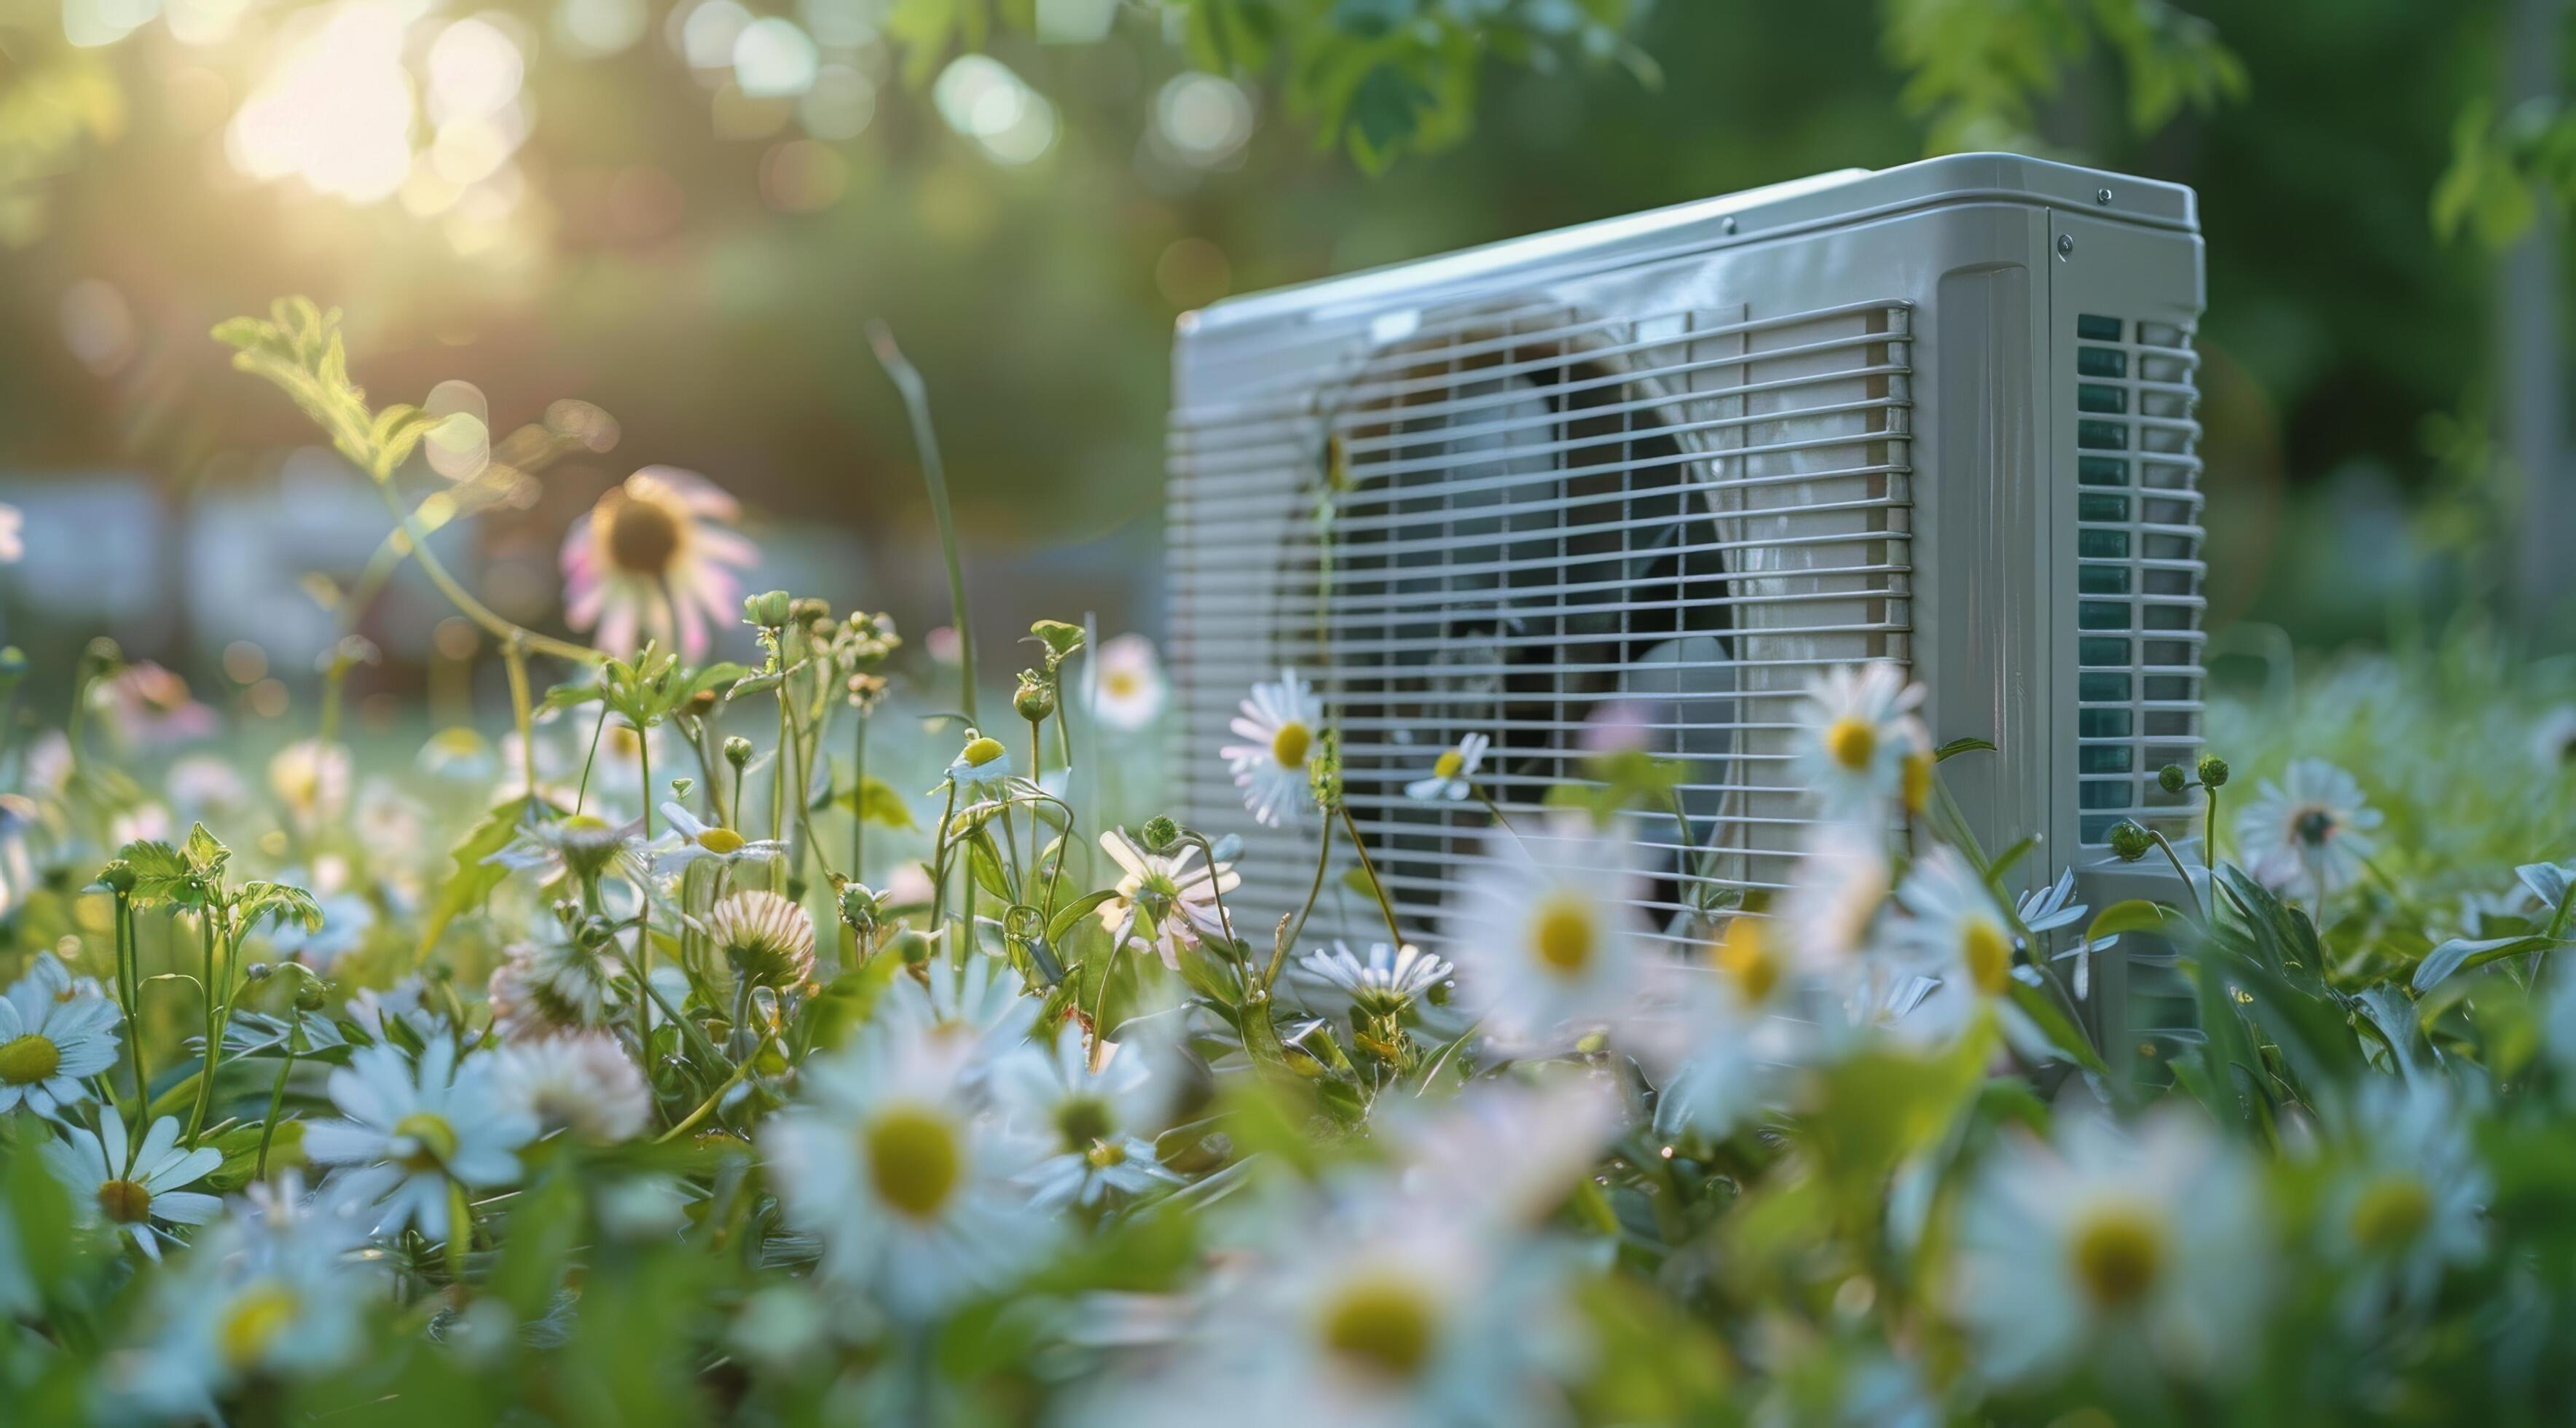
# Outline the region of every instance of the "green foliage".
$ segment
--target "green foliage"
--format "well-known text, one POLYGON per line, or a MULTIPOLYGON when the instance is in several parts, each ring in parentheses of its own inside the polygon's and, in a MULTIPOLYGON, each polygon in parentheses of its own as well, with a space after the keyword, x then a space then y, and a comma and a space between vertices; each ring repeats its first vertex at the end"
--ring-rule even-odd
POLYGON ((386 483, 438 420, 418 408, 398 403, 371 410, 364 390, 350 378, 339 309, 324 310, 304 297, 278 299, 267 318, 236 317, 214 327, 214 340, 234 348, 233 366, 278 386, 330 437, 336 449, 379 483, 386 483))
POLYGON ((2068 71, 2099 47, 2115 59, 2127 82, 2127 118, 2139 134, 2157 130, 2186 108, 2201 110, 2242 97, 2248 85, 2244 65, 2220 43, 2212 25, 2161 0, 1885 0, 1885 41, 1891 57, 1909 76, 1902 98, 1910 111, 1931 120, 1930 145, 1936 150, 2027 146, 2039 103, 2059 93, 2068 71))
POLYGON ((2545 201, 2563 213, 2576 199, 2576 112, 2551 100, 2525 102, 2499 114, 2496 103, 2481 99, 2467 106, 2452 129, 2452 160, 2432 192, 2431 213, 2435 230, 2446 239, 2466 233, 2488 249, 2502 249, 2529 231, 2545 201))

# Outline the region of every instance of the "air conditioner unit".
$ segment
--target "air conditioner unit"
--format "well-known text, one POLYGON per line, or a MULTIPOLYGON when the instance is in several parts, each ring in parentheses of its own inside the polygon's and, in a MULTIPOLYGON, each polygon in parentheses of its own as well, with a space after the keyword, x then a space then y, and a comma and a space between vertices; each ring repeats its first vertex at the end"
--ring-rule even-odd
MULTIPOLYGON (((2037 834, 2025 880, 2073 863, 2094 906, 2138 893, 2153 874, 2109 858, 2107 831, 2126 816, 2189 839, 2198 794, 2165 794, 2156 771, 2195 760, 2202 721, 2202 575, 2192 329, 2203 303, 2201 241, 2188 188, 2015 156, 1973 155, 1819 177, 1219 304, 1180 320, 1169 440, 1171 632, 1187 821, 1245 839, 1243 903, 1272 918, 1305 900, 1318 825, 1257 825, 1216 753, 1250 684, 1291 668, 1312 680, 1343 735, 1349 807, 1410 934, 1437 947, 1448 889, 1492 845, 1482 807, 1408 799, 1403 786, 1468 733, 1492 739, 1485 782, 1507 813, 1533 809, 1575 770, 1581 732, 1612 705, 1661 752, 1691 761, 1688 837, 1670 812, 1627 815, 1652 882, 1640 926, 1680 941, 1707 884, 1743 891, 1788 885, 1813 812, 1790 779, 1791 708, 1811 676, 1837 663, 1895 660, 1925 684, 1933 737, 1994 743, 1943 768, 1970 825, 1990 850, 2037 834)), ((1382 921, 1371 901, 1329 891, 1318 917, 1363 938, 1382 921)))

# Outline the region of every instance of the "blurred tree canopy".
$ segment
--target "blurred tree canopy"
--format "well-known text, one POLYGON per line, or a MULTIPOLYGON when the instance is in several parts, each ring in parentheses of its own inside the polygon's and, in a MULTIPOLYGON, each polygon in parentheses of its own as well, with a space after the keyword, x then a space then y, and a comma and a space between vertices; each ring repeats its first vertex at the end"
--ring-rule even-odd
POLYGON ((534 512, 489 521, 488 542, 544 542, 623 467, 655 460, 703 470, 770 514, 848 525, 877 553, 906 550, 925 522, 901 416, 866 351, 864 320, 890 320, 933 385, 969 539, 994 551, 1151 527, 1160 505, 1160 434, 1171 318, 1221 296, 1844 166, 1889 166, 1937 149, 2010 146, 2193 183, 2210 240, 2208 409, 2218 612, 2277 614, 2326 633, 2373 622, 2384 591, 2314 578, 2326 489, 2449 490, 2482 401, 2492 260, 2480 246, 2442 243, 2433 218, 2484 223, 2565 147, 2483 116, 2497 89, 2496 0, 2438 7, 2388 0, 1823 0, 1791 7, 1732 0, 792 0, 516 0, 429 15, 421 0, 345 0, 264 8, 188 0, 84 47, 60 39, 98 0, 48 0, 0 27, 0 227, 24 238, 1 290, 0 442, 18 471, 143 464, 184 490, 257 477, 239 454, 302 439, 285 413, 239 400, 201 334, 213 319, 294 290, 345 308, 360 379, 406 400, 450 379, 473 384, 501 432, 572 396, 620 418, 625 441, 607 461, 558 470, 534 512), (329 18, 372 4, 404 16, 397 61, 422 92, 403 136, 416 155, 398 190, 355 202, 245 160, 245 124, 329 18), (516 95, 502 164, 454 183, 440 89, 446 33, 472 18, 509 37, 516 95), (80 337, 106 293, 128 337, 119 345, 80 337), (2470 134, 2524 135, 2490 155, 2470 134))

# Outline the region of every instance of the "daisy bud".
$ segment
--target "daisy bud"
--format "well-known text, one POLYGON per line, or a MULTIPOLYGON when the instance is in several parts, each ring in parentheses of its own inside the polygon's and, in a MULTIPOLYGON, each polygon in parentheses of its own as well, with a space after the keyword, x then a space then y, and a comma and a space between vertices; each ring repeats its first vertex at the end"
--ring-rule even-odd
POLYGON ((129 894, 137 884, 137 876, 126 860, 120 858, 109 862, 96 880, 114 894, 129 894))
POLYGON ((2146 856, 2153 846, 2152 837, 2146 829, 2135 821, 2124 819, 2111 829, 2109 837, 2110 846, 2115 855, 2124 862, 2135 862, 2146 856))
POLYGON ((1337 729, 1328 728, 1317 738, 1309 765, 1310 788, 1320 810, 1328 815, 1341 807, 1344 790, 1343 770, 1339 756, 1337 729))
POLYGON ((1023 670, 1014 700, 1014 708, 1023 720, 1033 723, 1043 722, 1055 712, 1056 696, 1051 681, 1033 670, 1023 670))
POLYGON ((832 617, 828 601, 815 597, 800 597, 791 601, 789 620, 799 627, 810 626, 818 622, 829 622, 832 617))
POLYGON ((594 950, 607 946, 613 941, 616 933, 616 925, 604 916, 593 916, 584 920, 576 932, 576 943, 585 949, 594 950))
POLYGON ((309 980, 300 983, 294 998, 294 1005, 299 1011, 314 1012, 322 1010, 327 1000, 324 984, 309 980))
POLYGON ((889 688, 888 682, 881 676, 863 673, 849 675, 847 683, 848 701, 852 707, 863 711, 872 710, 884 697, 889 688))
POLYGON ((907 928, 895 938, 892 945, 895 952, 907 966, 920 966, 926 964, 931 958, 933 947, 928 937, 917 930, 907 928))
POLYGON ((719 700, 717 692, 712 689, 701 689, 692 694, 682 706, 682 712, 694 718, 703 719, 712 714, 719 700))
POLYGON ((882 902, 878 895, 862 884, 852 882, 843 886, 838 903, 841 917, 853 928, 864 932, 872 929, 882 914, 882 902))
POLYGON ((728 737, 723 744, 723 753, 726 760, 738 772, 750 762, 754 751, 752 743, 746 738, 738 735, 728 737))
POLYGON ((2203 786, 2213 790, 2225 785, 2230 775, 2229 767, 2225 760, 2214 755, 2205 755, 2198 761, 2197 770, 2199 779, 2203 786))
POLYGON ((685 802, 694 787, 694 780, 685 776, 670 780, 670 788, 674 800, 685 802))
POLYGON ((115 670, 123 664, 121 647, 113 639, 103 636, 92 639, 85 647, 80 661, 82 677, 100 677, 115 670))
POLYGON ((2188 785, 2189 774, 2179 764, 2168 764, 2159 771, 2158 778, 2159 788, 2168 793, 2180 793, 2188 785))
POLYGON ((812 973, 817 939, 810 916, 797 903, 772 892, 755 890, 735 893, 722 901, 708 914, 705 925, 710 939, 745 983, 755 986, 786 987, 802 983, 812 973))
POLYGON ((424 979, 432 983, 443 983, 453 980, 455 969, 443 962, 431 962, 422 968, 421 973, 424 979))
POLYGON ((764 629, 777 630, 786 627, 792 615, 793 601, 784 590, 773 590, 746 597, 744 601, 745 622, 764 629))
POLYGON ((1140 830, 1141 840, 1146 850, 1159 856, 1169 855, 1179 844, 1182 832, 1175 820, 1166 815, 1156 815, 1145 822, 1140 830))
POLYGON ((963 748, 960 757, 971 768, 980 768, 1003 756, 1006 750, 1000 741, 970 729, 968 739, 963 748))
POLYGON ((263 962, 252 962, 244 970, 245 979, 253 984, 263 982, 273 975, 273 969, 270 964, 263 962))

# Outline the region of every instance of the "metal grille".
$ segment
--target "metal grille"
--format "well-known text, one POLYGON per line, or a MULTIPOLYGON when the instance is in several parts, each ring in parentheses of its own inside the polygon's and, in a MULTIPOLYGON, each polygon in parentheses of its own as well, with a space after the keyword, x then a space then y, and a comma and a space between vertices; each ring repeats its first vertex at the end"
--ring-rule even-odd
MULTIPOLYGON (((1171 565, 1183 751, 1183 805, 1201 826, 1245 833, 1246 901, 1281 911, 1302 903, 1312 872, 1314 829, 1255 829, 1214 751, 1249 684, 1291 666, 1315 681, 1343 735, 1349 805, 1411 936, 1439 943, 1442 899, 1462 868, 1489 855, 1490 814, 1475 804, 1417 802, 1405 788, 1469 733, 1494 741, 1480 782, 1518 827, 1535 823, 1550 789, 1581 779, 1578 750, 1593 729, 1691 764, 1681 810, 1630 812, 1627 831, 1651 880, 1640 924, 1672 939, 1694 935, 1689 913, 1785 883, 1810 814, 1788 780, 1794 699, 1826 665, 1908 657, 1910 309, 1882 301, 1759 318, 1734 307, 1610 321, 1547 303, 1429 313, 1318 382, 1177 412, 1172 437, 1171 565)), ((1319 914, 1366 937, 1375 910, 1334 883, 1319 914)))
POLYGON ((2076 318, 2078 783, 2080 842, 2099 847, 2122 817, 2134 817, 2180 842, 2193 832, 2197 792, 2166 793, 2155 779, 2166 764, 2192 765, 2202 740, 2203 561, 2194 377, 2197 364, 2187 329, 2091 314, 2076 318))

